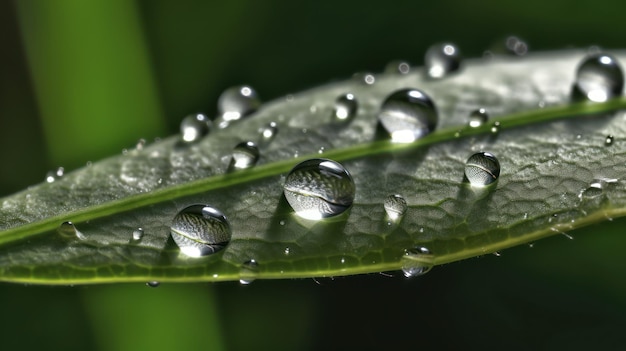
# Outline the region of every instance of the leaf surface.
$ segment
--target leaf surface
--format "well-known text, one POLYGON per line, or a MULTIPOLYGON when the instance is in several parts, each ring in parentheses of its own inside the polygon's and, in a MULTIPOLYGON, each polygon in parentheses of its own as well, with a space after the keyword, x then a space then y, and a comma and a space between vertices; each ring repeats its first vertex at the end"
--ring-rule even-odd
POLYGON ((198 143, 186 145, 176 135, 79 169, 52 183, 43 183, 1 200, 0 281, 64 284, 140 281, 215 281, 245 278, 287 278, 344 275, 404 269, 426 270, 431 266, 485 254, 623 215, 626 207, 626 190, 623 184, 626 165, 624 98, 602 103, 571 102, 571 91, 577 65, 586 54, 582 51, 559 52, 466 61, 459 72, 439 80, 426 79, 423 69, 415 68, 408 75, 378 74, 372 86, 355 79, 333 83, 265 104, 258 112, 223 129, 215 129, 198 143), (347 213, 332 219, 314 221, 299 219, 285 200, 282 185, 293 165, 318 156, 340 162, 353 176, 357 190, 354 203, 347 213), (417 88, 430 95, 440 113, 436 132, 409 144, 391 143, 376 118, 384 97, 401 88, 417 88), (183 256, 169 234, 173 217, 182 209, 193 204, 210 204, 228 217, 233 237, 225 249, 207 257, 194 258, 183 256), (471 154, 484 150, 497 156, 502 168, 496 184, 480 189, 471 186, 464 177, 465 162, 471 154), (243 141, 259 142, 261 157, 256 167, 244 170, 229 169, 233 147, 243 141), (355 95, 359 103, 358 114, 347 123, 331 119, 335 98, 347 92, 355 95), (409 209, 400 221, 389 220, 383 206, 384 199, 393 194, 403 195, 409 209), (492 117, 488 123, 475 129, 467 126, 469 113, 484 107, 492 117), (262 142, 260 131, 272 121, 278 124, 278 135, 270 142, 262 142), (65 221, 73 222, 80 234, 74 235, 58 228, 65 221), (253 272, 241 268, 244 262, 254 259, 259 264, 253 272), (143 228, 142 240, 131 239, 136 228, 143 228), (428 249, 428 254, 406 255, 420 247, 428 249), (607 135, 615 136, 612 145, 605 145, 607 135))

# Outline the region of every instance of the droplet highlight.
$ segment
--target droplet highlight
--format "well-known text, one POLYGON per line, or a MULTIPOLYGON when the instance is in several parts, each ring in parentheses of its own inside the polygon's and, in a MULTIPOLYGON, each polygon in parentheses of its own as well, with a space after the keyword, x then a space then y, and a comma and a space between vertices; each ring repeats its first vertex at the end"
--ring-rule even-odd
POLYGON ((256 144, 250 141, 246 142, 243 142, 236 145, 233 151, 231 162, 231 166, 237 169, 244 169, 252 167, 257 163, 260 157, 260 153, 258 148, 256 144))
POLYGON ((442 78, 460 69, 461 57, 459 49, 453 44, 447 43, 443 44, 435 44, 428 49, 425 56, 425 64, 428 76, 437 79, 442 78))
POLYGON ((436 127, 438 120, 438 115, 437 110, 433 102, 428 95, 421 91, 416 89, 402 89, 389 95, 383 102, 377 119, 390 135, 393 142, 404 143, 410 143, 431 133, 436 127))
POLYGON ((498 179, 500 172, 500 165, 498 160, 493 154, 486 152, 479 152, 470 156, 465 165, 465 175, 471 184, 473 186, 482 187, 493 183, 498 179))
POLYGON ((240 280, 240 284, 244 285, 248 285, 252 283, 258 277, 259 271, 259 265, 257 261, 252 259, 243 263, 240 269, 239 276, 240 280))
POLYGON ((208 117, 203 114, 193 114, 187 116, 181 121, 180 128, 181 137, 184 142, 188 143, 192 143, 198 141, 209 133, 210 129, 211 122, 208 117))
POLYGON ((613 145, 614 141, 614 136, 612 135, 607 135, 605 139, 605 146, 608 146, 613 145))
POLYGON ((488 121, 489 117, 489 115, 486 109, 482 108, 481 108, 471 112, 468 119, 468 123, 469 127, 473 128, 477 128, 482 126, 483 125, 488 121))
POLYGON ((354 117, 357 111, 358 105, 357 100, 353 94, 348 93, 338 97, 335 101, 335 104, 333 112, 333 116, 335 120, 340 121, 346 121, 354 117))
MULTIPOLYGON (((256 91, 250 86, 245 85, 243 86, 236 86, 225 90, 220 96, 218 100, 218 112, 220 115, 222 120, 226 125, 230 122, 238 120, 249 115, 257 110, 261 105, 261 101, 256 91)), ((222 127, 225 125, 219 125, 222 127)))
POLYGON ((174 241, 178 246, 183 254, 190 257, 201 257, 213 254, 225 248, 231 240, 231 229, 227 219, 223 213, 217 209, 207 205, 202 205, 198 204, 187 207, 179 212, 173 219, 171 227, 171 235, 174 241))
POLYGON ((604 102, 622 94, 624 83, 624 78, 623 71, 618 61, 611 55, 600 53, 588 55, 578 67, 574 87, 574 98, 578 98, 586 99, 593 102, 604 102))
POLYGON ((406 250, 405 249, 405 253, 401 260, 401 267, 403 273, 405 277, 409 278, 423 275, 427 273, 432 269, 432 265, 425 262, 424 263, 424 259, 430 258, 433 254, 425 247, 418 247, 406 250))
POLYGON ((297 215, 305 219, 314 220, 336 216, 342 214, 351 207, 355 196, 355 184, 349 172, 340 164, 334 161, 326 159, 310 159, 300 163, 293 168, 285 179, 284 194, 286 199, 297 215))
POLYGON ((267 125, 260 129, 261 141, 261 143, 266 144, 270 143, 276 136, 279 131, 279 130, 278 126, 276 122, 271 122, 267 124, 267 125))
POLYGON ((390 195, 385 199, 384 204, 384 208, 386 212, 388 218, 393 221, 397 221, 403 217, 407 210, 407 203, 405 199, 400 195, 394 194, 395 195, 390 195))

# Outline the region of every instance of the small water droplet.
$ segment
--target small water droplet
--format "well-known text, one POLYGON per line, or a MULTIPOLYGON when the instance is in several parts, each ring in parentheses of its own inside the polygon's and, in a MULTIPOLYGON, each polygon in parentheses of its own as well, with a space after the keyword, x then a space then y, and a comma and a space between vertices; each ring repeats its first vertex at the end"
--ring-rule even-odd
POLYGON ((261 106, 261 102, 256 92, 252 87, 243 85, 245 86, 236 86, 225 90, 220 96, 218 100, 218 112, 221 116, 221 118, 226 125, 230 122, 238 120, 249 115, 257 110, 261 106))
POLYGON ((411 249, 405 250, 405 255, 401 259, 401 263, 402 269, 404 276, 408 278, 422 275, 428 273, 432 269, 432 265, 427 264, 418 260, 421 258, 426 258, 433 255, 427 248, 423 247, 417 247, 411 249))
POLYGON ((190 257, 200 257, 212 254, 224 249, 231 239, 231 231, 229 223, 223 213, 212 207, 205 205, 192 205, 182 210, 174 217, 171 227, 171 236, 180 249, 182 253, 190 257))
POLYGON ((345 212, 352 204, 355 194, 355 184, 349 172, 340 164, 334 161, 326 159, 310 159, 300 163, 293 168, 286 178, 284 186, 284 196, 297 215, 306 219, 316 220, 336 216, 345 212))
POLYGON ((618 179, 610 178, 602 178, 600 179, 595 179, 591 181, 588 187, 580 191, 578 195, 579 199, 583 200, 595 198, 604 194, 605 191, 609 184, 616 183, 618 179))
POLYGON ((612 135, 607 135, 605 139, 605 145, 608 146, 612 145, 614 141, 614 136, 612 135))
POLYGON ((240 282, 243 285, 248 285, 252 283, 257 277, 259 273, 259 265, 257 261, 253 259, 250 259, 242 264, 239 274, 240 282))
POLYGON ((261 138, 262 143, 267 144, 273 140, 276 136, 279 130, 276 122, 271 122, 268 124, 260 130, 261 138))
POLYGON ((578 67, 574 87, 574 98, 581 98, 596 102, 603 102, 617 96, 621 95, 624 84, 624 76, 621 66, 613 56, 606 54, 599 53, 586 56, 578 67))
POLYGON ((70 237, 75 237, 77 231, 74 225, 71 221, 67 221, 65 222, 64 222, 59 226, 58 231, 61 235, 69 238, 70 237))
POLYGON ((479 152, 470 156, 466 163, 465 170, 465 175, 471 184, 471 185, 480 187, 488 185, 494 182, 498 179, 500 172, 500 165, 498 160, 493 154, 486 152, 479 152))
POLYGON ((432 78, 442 78, 456 71, 460 68, 461 58, 459 49, 453 44, 445 43, 443 44, 435 44, 428 49, 425 56, 425 64, 428 76, 432 78))
POLYGON ((372 85, 374 84, 376 79, 375 77, 372 73, 365 72, 361 73, 355 73, 352 78, 366 85, 372 85))
POLYGON ((500 130, 500 123, 499 121, 495 121, 492 125, 491 130, 490 130, 492 134, 498 134, 500 130))
POLYGON ((144 232, 143 228, 139 227, 140 228, 135 229, 132 234, 132 240, 135 241, 139 241, 143 238, 144 232))
POLYGON ((470 128, 476 128, 480 127, 487 122, 489 117, 488 113, 485 108, 481 108, 476 110, 475 110, 470 113, 468 123, 470 128))
POLYGON ((208 117, 203 114, 194 114, 186 116, 181 122, 180 127, 181 136, 183 141, 189 143, 196 142, 209 133, 210 129, 211 122, 208 117))
POLYGON ((400 74, 404 75, 409 73, 410 71, 410 65, 408 62, 399 60, 400 61, 392 61, 387 64, 385 68, 385 73, 396 74, 400 74))
POLYGON ((521 56, 525 55, 528 51, 528 47, 527 43, 523 40, 515 36, 510 36, 506 39, 505 43, 507 51, 512 54, 517 56, 521 56))
POLYGON ((160 282, 156 281, 150 281, 146 283, 146 286, 153 288, 156 288, 160 286, 160 282))
POLYGON ((291 254, 290 253, 290 249, 291 248, 287 247, 284 249, 284 254, 287 255, 291 254))
POLYGON ((58 167, 56 170, 50 171, 46 174, 46 182, 51 183, 55 182, 57 180, 61 179, 64 175, 64 168, 62 167, 58 167))
POLYGON ((234 148, 232 156, 231 163, 232 167, 239 169, 244 169, 252 167, 256 164, 260 157, 260 153, 258 148, 255 143, 249 141, 240 143, 234 148))
POLYGON ((135 149, 139 151, 143 149, 146 144, 146 140, 142 138, 141 139, 140 138, 136 144, 136 145, 135 149))
POLYGON ((429 134, 435 129, 438 121, 438 116, 436 108, 433 102, 426 94, 419 90, 415 89, 403 89, 390 94, 382 104, 378 117, 380 122, 390 135, 393 142, 407 143, 412 142, 429 134))
POLYGON ((348 93, 340 96, 335 100, 335 104, 333 114, 334 119, 338 121, 345 121, 351 119, 356 113, 358 106, 358 102, 353 94, 348 93))
POLYGON ((503 255, 498 251, 496 251, 492 253, 494 255, 498 257, 500 257, 503 255))
POLYGON ((324 153, 325 152, 325 148, 326 147, 322 146, 318 149, 318 154, 320 154, 320 155, 324 153))
POLYGON ((387 197, 384 202, 384 206, 387 216, 393 221, 400 219, 406 213, 407 209, 407 204, 405 199, 400 195, 395 194, 387 197))

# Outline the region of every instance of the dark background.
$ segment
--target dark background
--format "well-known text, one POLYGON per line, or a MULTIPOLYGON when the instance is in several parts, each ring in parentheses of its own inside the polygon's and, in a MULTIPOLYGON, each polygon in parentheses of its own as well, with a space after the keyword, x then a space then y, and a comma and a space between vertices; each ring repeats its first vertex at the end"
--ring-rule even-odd
MULTIPOLYGON (((47 287, 0 284, 0 343, 3 349, 119 349, 112 340, 123 338, 122 344, 161 349, 208 349, 220 343, 227 349, 309 350, 330 349, 544 349, 618 349, 626 344, 626 297, 623 221, 619 220, 570 233, 574 241, 560 236, 540 241, 531 248, 525 246, 503 251, 502 257, 488 256, 439 267, 421 278, 406 279, 396 271, 391 276, 373 275, 318 280, 258 281, 246 287, 235 283, 213 284, 163 285, 155 289, 136 284, 78 287, 47 287), (206 315, 216 316, 217 320, 207 325, 206 315), (210 338, 217 333, 222 341, 210 338)), ((501 1, 464 2, 456 1, 379 1, 305 2, 269 0, 261 1, 137 1, 165 124, 165 135, 177 132, 178 122, 187 113, 201 110, 213 113, 219 92, 232 85, 250 83, 266 101, 321 84, 350 77, 356 71, 380 72, 389 61, 400 58, 421 66, 425 50, 434 43, 448 40, 457 44, 465 57, 479 57, 487 50, 502 50, 506 36, 516 35, 528 42, 530 52, 595 45, 605 48, 623 48, 626 25, 622 1, 528 1, 503 5, 501 1)), ((45 172, 58 165, 48 158, 40 113, 14 2, 0 2, 0 186, 0 194, 6 195, 43 180, 45 172)), ((74 166, 102 156, 95 154, 76 158, 74 166)), ((117 153, 124 145, 112 145, 103 155, 117 153)), ((134 140, 143 136, 139 130, 134 140)))

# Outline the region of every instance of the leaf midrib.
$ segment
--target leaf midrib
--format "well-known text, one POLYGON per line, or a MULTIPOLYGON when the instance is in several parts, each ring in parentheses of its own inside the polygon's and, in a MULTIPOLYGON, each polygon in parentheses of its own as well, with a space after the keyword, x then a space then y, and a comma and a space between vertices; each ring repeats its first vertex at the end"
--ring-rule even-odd
MULTIPOLYGON (((127 197, 105 203, 50 217, 43 220, 11 228, 0 233, 0 244, 6 243, 22 239, 55 229, 61 223, 65 221, 79 223, 182 197, 212 190, 225 188, 286 173, 296 164, 307 159, 319 157, 318 153, 261 165, 245 170, 222 174, 127 197)), ((324 157, 340 162, 381 153, 417 149, 434 144, 471 136, 490 133, 494 122, 478 127, 456 126, 441 129, 411 143, 393 143, 388 140, 377 140, 349 147, 326 151, 324 157)), ((515 113, 493 119, 499 123, 498 129, 503 130, 577 116, 605 113, 626 108, 626 98, 621 97, 602 103, 581 102, 515 113)), ((449 260, 442 257, 435 263, 444 263, 449 260)))

